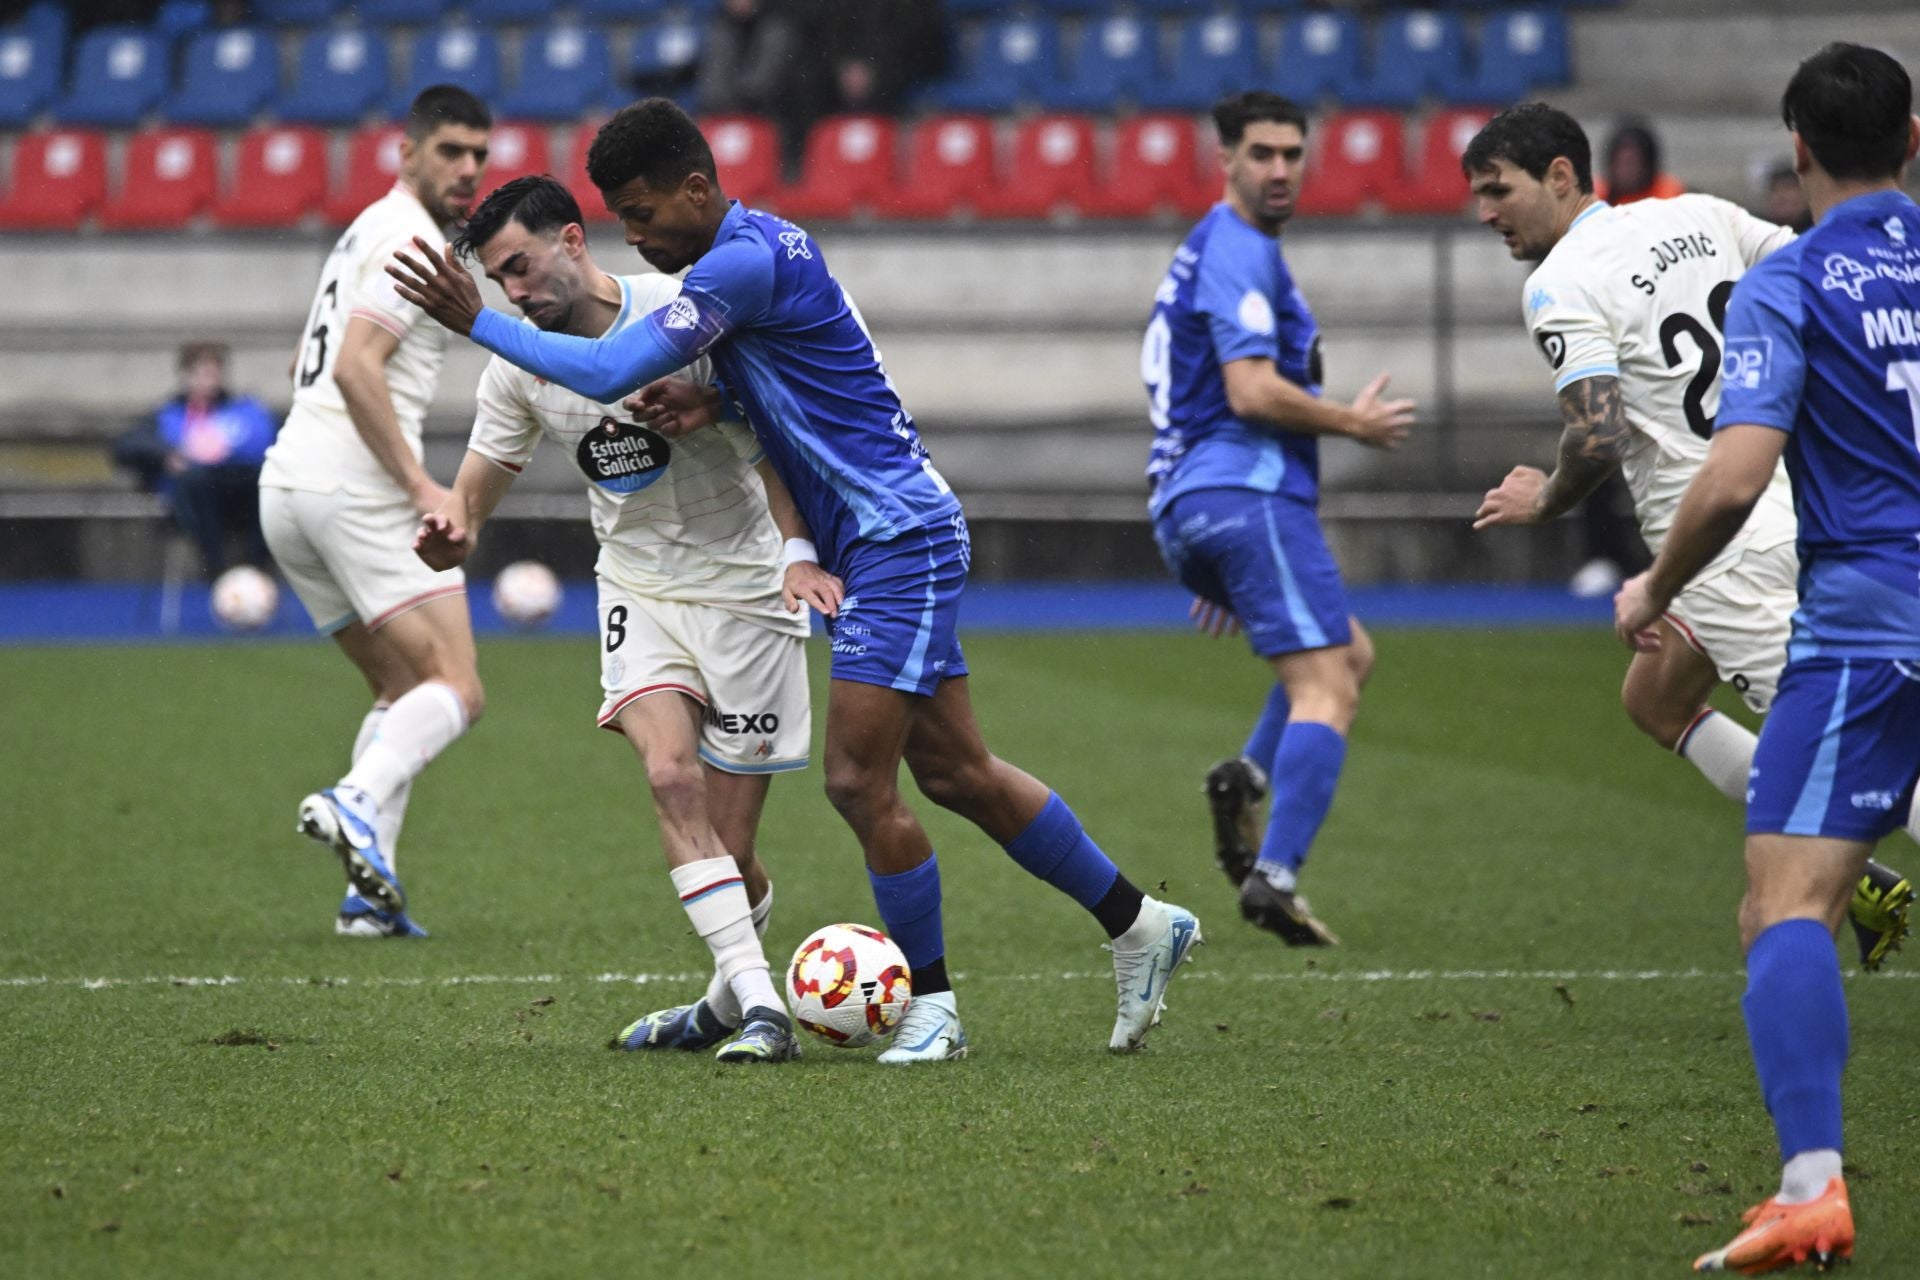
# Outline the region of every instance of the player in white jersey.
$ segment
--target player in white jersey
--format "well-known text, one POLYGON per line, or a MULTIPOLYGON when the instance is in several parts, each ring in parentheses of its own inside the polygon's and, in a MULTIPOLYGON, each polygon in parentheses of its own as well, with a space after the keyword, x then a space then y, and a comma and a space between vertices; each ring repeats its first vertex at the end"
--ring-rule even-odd
POLYGON ((413 100, 401 146, 401 171, 393 190, 360 214, 337 242, 325 263, 295 363, 293 407, 263 466, 260 481, 262 527, 273 556, 320 631, 331 636, 369 684, 375 699, 354 743, 350 768, 334 787, 306 796, 299 808, 300 830, 335 851, 347 869, 350 886, 336 919, 336 931, 347 936, 419 936, 393 863, 413 777, 478 719, 484 701, 460 571, 430 571, 409 549, 419 516, 440 506, 446 492, 421 466, 421 429, 438 377, 447 335, 395 292, 383 268, 394 249, 417 238, 444 245, 446 229, 469 213, 487 157, 490 116, 481 101, 457 87, 434 86, 413 100))
MULTIPOLYGON (((1565 425, 1553 474, 1518 466, 1482 501, 1474 528, 1544 523, 1567 512, 1618 468, 1624 469, 1643 537, 1657 556, 1688 485, 1707 456, 1723 378, 1745 377, 1737 357, 1723 371, 1722 326, 1735 283, 1764 256, 1793 241, 1793 234, 1716 197, 1692 194, 1613 207, 1593 195, 1588 141, 1577 122, 1556 109, 1532 102, 1499 114, 1468 145, 1461 162, 1478 202, 1479 220, 1501 234, 1515 260, 1536 262, 1522 293, 1529 331, 1551 369, 1565 425)), ((1650 738, 1687 759, 1721 792, 1744 806, 1756 738, 1751 730, 1706 705, 1719 682, 1732 683, 1755 714, 1768 712, 1783 668, 1797 597, 1796 523, 1785 468, 1780 467, 1739 532, 1675 600, 1657 626, 1665 643, 1633 657, 1621 693, 1628 716, 1650 738)), ((1912 890, 1899 875, 1875 864, 1862 882, 1853 917, 1866 967, 1876 967, 1901 936, 1912 890)))
MULTIPOLYGON (((617 402, 599 403, 494 357, 483 376, 468 454, 445 506, 424 520, 415 546, 436 569, 456 566, 469 555, 484 523, 543 438, 564 449, 587 480, 596 538, 603 696, 597 722, 625 735, 646 769, 674 888, 716 965, 704 999, 642 1017, 617 1036, 616 1047, 702 1049, 718 1044, 722 1061, 772 1061, 793 1055, 792 1028, 760 943, 771 906, 771 886, 756 853, 757 827, 771 774, 805 767, 811 734, 804 640, 811 629, 804 602, 831 616, 841 603, 841 584, 817 565, 807 530, 745 425, 725 422, 670 442, 633 419, 617 402)), ((477 260, 529 322, 543 329, 594 339, 634 323, 676 299, 680 285, 663 274, 610 277, 588 255, 580 208, 565 187, 547 176, 508 182, 481 204, 454 243, 454 251, 477 260)), ((712 385, 711 364, 702 356, 682 373, 697 384, 712 385)))

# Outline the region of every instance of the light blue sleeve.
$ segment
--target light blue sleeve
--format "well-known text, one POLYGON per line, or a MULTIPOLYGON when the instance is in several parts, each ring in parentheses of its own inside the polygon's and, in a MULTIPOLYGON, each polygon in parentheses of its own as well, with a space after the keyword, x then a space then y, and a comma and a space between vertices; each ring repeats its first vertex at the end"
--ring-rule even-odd
POLYGON ((1234 360, 1253 357, 1278 358, 1278 322, 1273 305, 1278 273, 1278 250, 1270 243, 1215 235, 1203 250, 1195 287, 1195 309, 1206 315, 1217 362, 1223 365, 1234 360))
POLYGON ((1729 303, 1725 327, 1726 342, 1722 363, 1722 390, 1714 429, 1735 425, 1759 425, 1791 433, 1801 405, 1805 379, 1805 360, 1799 255, 1790 248, 1770 255, 1737 283, 1729 303))
POLYGON ((473 324, 472 340, 517 366, 598 402, 612 401, 689 364, 727 334, 763 317, 769 307, 773 280, 772 259, 762 246, 734 241, 707 254, 690 271, 679 297, 636 323, 596 340, 541 331, 487 307, 473 324))

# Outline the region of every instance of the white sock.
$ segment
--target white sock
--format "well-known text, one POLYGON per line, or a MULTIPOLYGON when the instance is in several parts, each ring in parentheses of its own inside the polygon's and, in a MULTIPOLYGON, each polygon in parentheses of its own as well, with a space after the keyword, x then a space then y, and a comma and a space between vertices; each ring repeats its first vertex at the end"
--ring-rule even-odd
POLYGON ((1167 928, 1167 914, 1163 905, 1150 897, 1143 897, 1142 904, 1136 919, 1123 933, 1112 940, 1111 945, 1115 951, 1141 951, 1157 939, 1167 928))
POLYGON ((1754 733, 1724 714, 1708 710, 1700 715, 1676 744, 1675 752, 1693 764, 1715 788, 1744 808, 1747 802, 1749 775, 1757 741, 1754 733))
POLYGON ((412 778, 464 732, 468 724, 464 706, 450 686, 431 680, 418 685, 391 705, 375 732, 338 785, 365 791, 377 807, 384 808, 412 778))
POLYGON ((1909 836, 1916 844, 1920 844, 1920 789, 1917 789, 1913 805, 1909 812, 1908 818, 1904 829, 1909 836))
POLYGON ((724 855, 672 868, 669 875, 697 934, 709 945, 717 969, 743 1010, 764 1006, 784 1013, 786 1007, 774 989, 759 935, 755 932, 743 882, 733 858, 724 855))
POLYGON ((1843 1166, 1841 1153, 1833 1149, 1822 1149, 1799 1153, 1783 1166, 1780 1194, 1776 1198, 1782 1203, 1791 1204, 1804 1203, 1817 1199, 1826 1189, 1831 1179, 1842 1176, 1843 1166))
MULTIPOLYGON (((738 1026, 742 1018, 741 1008, 732 988, 717 967, 711 977, 704 997, 710 1008, 727 1026, 738 1026)), ((772 904, 772 890, 770 882, 762 899, 751 907, 750 914, 756 934, 764 940, 772 904)))

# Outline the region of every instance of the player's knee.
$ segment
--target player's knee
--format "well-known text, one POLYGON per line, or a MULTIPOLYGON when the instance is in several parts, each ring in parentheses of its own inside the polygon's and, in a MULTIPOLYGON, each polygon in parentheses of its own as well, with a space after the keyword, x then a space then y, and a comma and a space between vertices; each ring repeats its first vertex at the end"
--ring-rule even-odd
POLYGON ((1676 709, 1649 695, 1630 680, 1622 688, 1622 705, 1632 724, 1664 749, 1671 750, 1677 745, 1698 713, 1698 708, 1676 709))
POLYGON ((883 775, 856 761, 830 761, 824 771, 825 792, 831 805, 842 817, 857 829, 876 812, 885 801, 889 790, 883 775))
POLYGON ((645 766, 649 788, 657 806, 662 813, 678 816, 683 815, 698 807, 704 798, 704 774, 696 756, 674 752, 663 752, 646 757, 645 766))
POLYGON ((965 814, 977 805, 980 798, 988 788, 989 774, 980 764, 949 759, 911 764, 916 786, 929 801, 945 809, 965 814))

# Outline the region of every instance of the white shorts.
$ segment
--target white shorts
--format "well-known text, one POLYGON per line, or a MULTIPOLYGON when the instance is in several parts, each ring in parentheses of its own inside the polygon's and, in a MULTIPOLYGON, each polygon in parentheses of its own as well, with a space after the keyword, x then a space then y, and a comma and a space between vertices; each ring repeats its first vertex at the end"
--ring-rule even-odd
POLYGON ((712 605, 654 599, 632 592, 602 576, 597 580, 601 637, 603 702, 598 715, 599 726, 620 732, 616 717, 627 705, 650 694, 668 692, 689 695, 705 708, 699 755, 704 762, 729 773, 752 774, 799 770, 807 766, 812 729, 804 637, 781 632, 737 613, 712 605))
POLYGON ((1688 587, 1675 600, 1665 616, 1692 648, 1712 662, 1723 680, 1735 687, 1751 710, 1763 716, 1770 709, 1786 659, 1793 615, 1798 605, 1798 560, 1794 543, 1785 543, 1764 551, 1749 551, 1724 572, 1688 587))
POLYGON ((358 620, 374 631, 397 615, 435 598, 465 593, 463 570, 433 571, 411 550, 419 518, 407 502, 337 490, 327 493, 263 486, 259 492, 262 533, 277 563, 321 634, 332 634, 358 620))

